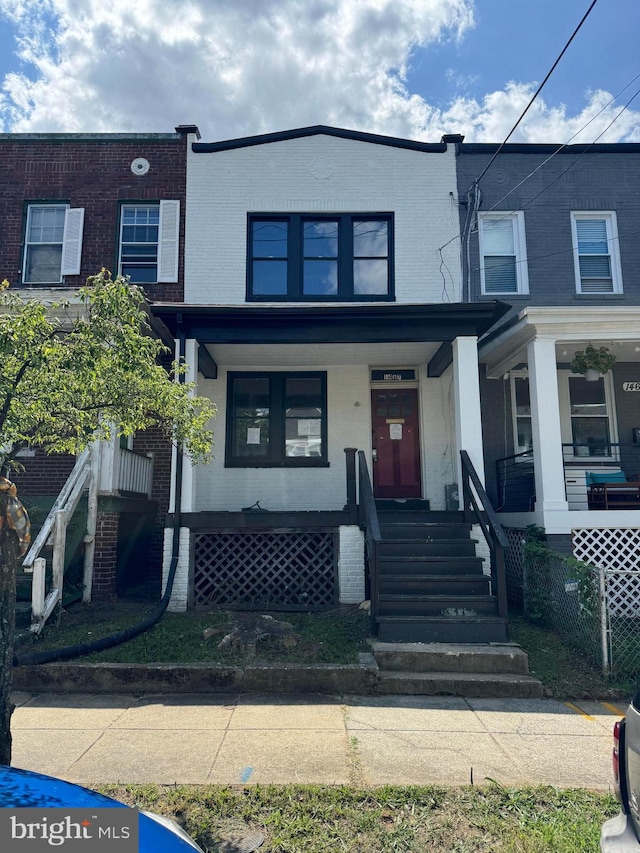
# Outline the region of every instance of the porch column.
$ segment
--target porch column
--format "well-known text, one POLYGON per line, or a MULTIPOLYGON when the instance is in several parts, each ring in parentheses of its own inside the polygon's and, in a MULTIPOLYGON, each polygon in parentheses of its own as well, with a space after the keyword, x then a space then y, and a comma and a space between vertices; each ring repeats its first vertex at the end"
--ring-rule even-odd
POLYGON ((477 336, 460 336, 453 340, 453 373, 456 444, 456 459, 457 481, 462 488, 462 477, 460 451, 466 450, 483 485, 485 481, 481 418, 477 336))
MULTIPOLYGON (((182 475, 182 489, 181 512, 193 512, 195 501, 195 469, 191 462, 190 458, 185 453, 182 475)), ((185 374, 185 383, 196 383, 198 374, 198 351, 199 343, 194 339, 187 339, 185 342, 185 358, 187 365, 187 370, 185 374)))
POLYGON ((562 447, 561 426, 555 348, 555 339, 546 337, 536 337, 527 346, 533 442, 536 498, 535 509, 545 511, 565 511, 569 508, 566 499, 562 447))

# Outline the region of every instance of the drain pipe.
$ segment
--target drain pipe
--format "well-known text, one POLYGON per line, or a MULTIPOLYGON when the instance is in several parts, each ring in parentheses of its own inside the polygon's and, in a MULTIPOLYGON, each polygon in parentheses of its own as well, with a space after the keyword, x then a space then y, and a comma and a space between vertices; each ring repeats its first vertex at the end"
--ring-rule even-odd
MULTIPOLYGON (((169 603, 177 569, 179 554, 179 541, 181 522, 182 478, 184 459, 182 447, 177 447, 174 492, 174 515, 172 529, 172 550, 170 566, 164 593, 159 604, 153 612, 140 623, 108 636, 93 641, 30 654, 14 655, 13 666, 37 665, 57 661, 68 660, 104 650, 121 644, 138 636, 152 628, 161 618, 169 603)), ((180 317, 178 334, 179 340, 179 364, 184 364, 186 352, 186 339, 180 317)), ((185 376, 182 372, 177 379, 180 383, 185 383, 185 376)))

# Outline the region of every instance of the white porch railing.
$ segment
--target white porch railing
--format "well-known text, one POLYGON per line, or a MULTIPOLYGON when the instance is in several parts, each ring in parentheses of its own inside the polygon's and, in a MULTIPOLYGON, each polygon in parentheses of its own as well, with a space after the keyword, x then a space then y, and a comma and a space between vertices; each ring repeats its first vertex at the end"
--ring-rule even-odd
POLYGON ((31 631, 39 633, 58 602, 62 599, 67 527, 85 489, 89 487, 87 526, 84 561, 84 600, 90 600, 96 525, 100 455, 97 449, 87 448, 77 459, 73 469, 49 513, 39 533, 22 562, 24 572, 33 572, 32 594, 32 614, 31 631), (46 559, 40 556, 40 552, 49 541, 53 544, 51 589, 46 593, 46 559))

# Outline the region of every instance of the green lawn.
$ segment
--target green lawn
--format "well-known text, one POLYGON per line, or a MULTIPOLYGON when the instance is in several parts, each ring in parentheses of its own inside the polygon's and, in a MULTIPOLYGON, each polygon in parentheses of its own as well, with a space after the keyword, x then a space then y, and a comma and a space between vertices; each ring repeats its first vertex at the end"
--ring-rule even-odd
POLYGON ((601 822, 619 811, 614 800, 608 795, 580 790, 558 790, 548 787, 513 789, 491 784, 481 787, 448 788, 436 787, 386 787, 362 790, 341 786, 255 786, 246 788, 215 786, 100 786, 101 791, 133 805, 176 818, 206 851, 218 851, 223 841, 239 840, 256 831, 266 836, 259 853, 327 853, 334 850, 343 853, 403 853, 592 853, 597 850, 601 822))

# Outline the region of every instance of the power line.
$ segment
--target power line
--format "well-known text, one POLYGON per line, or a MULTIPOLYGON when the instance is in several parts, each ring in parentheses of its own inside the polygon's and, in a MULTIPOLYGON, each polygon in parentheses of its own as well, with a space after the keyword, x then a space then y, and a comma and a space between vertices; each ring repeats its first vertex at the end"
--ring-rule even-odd
POLYGON ((502 149, 514 132, 538 96, 544 86, 557 66, 580 29, 596 4, 598 0, 592 0, 592 2, 550 69, 544 79, 515 123, 491 159, 475 182, 477 185, 486 173, 502 149))

